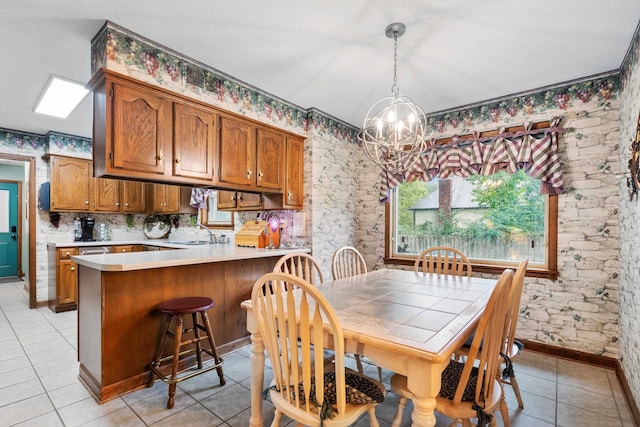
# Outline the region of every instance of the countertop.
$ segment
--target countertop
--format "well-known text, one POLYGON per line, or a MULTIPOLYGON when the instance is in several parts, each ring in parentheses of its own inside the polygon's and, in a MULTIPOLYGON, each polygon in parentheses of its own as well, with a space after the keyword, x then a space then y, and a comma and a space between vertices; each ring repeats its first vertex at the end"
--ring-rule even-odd
POLYGON ((293 249, 289 248, 269 249, 259 248, 237 247, 232 244, 221 244, 194 246, 181 245, 165 241, 122 242, 107 241, 109 242, 73 242, 69 244, 54 243, 55 247, 84 246, 106 245, 125 244, 142 244, 167 247, 172 247, 183 250, 167 251, 150 251, 123 253, 116 253, 93 255, 74 256, 70 259, 80 265, 101 271, 128 271, 208 263, 281 256, 294 252, 310 252, 310 249, 299 248, 293 249))

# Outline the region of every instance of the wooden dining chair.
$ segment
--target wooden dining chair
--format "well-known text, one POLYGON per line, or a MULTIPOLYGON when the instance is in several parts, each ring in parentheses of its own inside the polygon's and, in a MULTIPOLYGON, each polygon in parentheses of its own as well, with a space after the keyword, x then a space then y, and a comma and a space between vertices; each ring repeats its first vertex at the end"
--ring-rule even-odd
MULTIPOLYGON (((512 359, 516 357, 523 347, 521 343, 515 340, 515 335, 523 286, 528 260, 522 260, 519 264, 516 270, 509 290, 507 314, 505 320, 504 334, 502 339, 503 345, 498 357, 500 363, 496 375, 501 384, 506 384, 511 385, 515 393, 520 408, 524 408, 518 384, 515 375, 512 359), (501 368, 504 363, 504 369, 501 368)), ((472 339, 470 339, 460 348, 455 353, 457 358, 468 357, 470 350, 472 339)), ((505 412, 501 411, 504 427, 510 427, 510 421, 508 411, 505 412)), ((481 344, 477 357, 482 354, 483 348, 481 344)), ((502 399, 505 399, 503 392, 502 399)))
MULTIPOLYGON (((480 318, 469 352, 469 356, 464 363, 452 359, 442 373, 441 390, 436 400, 435 411, 455 420, 461 420, 464 427, 471 427, 471 419, 477 418, 477 426, 497 425, 493 412, 500 406, 500 411, 507 412, 506 404, 502 397, 502 387, 496 375, 500 363, 499 354, 502 348, 508 306, 508 298, 514 274, 513 270, 508 269, 502 273, 480 318), (479 351, 482 344, 482 352, 479 351)), ((400 396, 399 405, 392 426, 399 427, 402 419, 402 415, 407 399, 412 399, 413 395, 407 387, 407 377, 395 373, 391 378, 391 390, 400 396)))
POLYGON ((371 426, 379 426, 374 409, 384 398, 385 390, 381 383, 345 368, 344 351, 344 337, 339 320, 330 304, 317 288, 305 280, 287 273, 268 273, 256 281, 252 290, 252 309, 255 314, 258 330, 262 337, 273 372, 273 379, 268 390, 271 401, 276 408, 272 427, 278 426, 283 414, 304 426, 352 426, 361 416, 368 412, 371 426), (323 359, 312 357, 314 348, 332 348, 335 352, 333 363, 327 364, 323 359))
POLYGON ((322 273, 318 263, 311 255, 301 252, 294 252, 283 256, 277 261, 273 271, 287 273, 303 279, 314 285, 324 282, 322 273))
MULTIPOLYGON (((520 408, 524 408, 523 402, 513 365, 513 361, 524 347, 523 344, 516 340, 515 336, 519 314, 520 304, 524 283, 524 279, 528 263, 528 260, 522 260, 519 264, 514 276, 510 300, 510 304, 507 322, 507 326, 506 337, 501 355, 502 362, 505 366, 500 375, 501 382, 511 386, 516 396, 517 401, 520 408)), ((506 423, 504 427, 509 427, 506 423)))
POLYGON ((331 266, 333 279, 336 280, 342 278, 349 277, 362 274, 367 273, 367 267, 364 259, 360 252, 355 248, 351 246, 344 246, 335 251, 332 257, 332 264, 331 266))
POLYGON ((432 273, 462 276, 471 276, 472 268, 470 261, 461 251, 450 247, 439 246, 426 249, 419 254, 414 263, 414 272, 432 273))
MULTIPOLYGON (((336 250, 332 257, 332 275, 334 280, 367 273, 367 268, 363 257, 357 249, 351 246, 345 246, 336 250)), ((359 373, 364 373, 364 370, 360 354, 354 354, 357 368, 359 373)), ((382 382, 382 369, 377 366, 379 382, 382 382)))

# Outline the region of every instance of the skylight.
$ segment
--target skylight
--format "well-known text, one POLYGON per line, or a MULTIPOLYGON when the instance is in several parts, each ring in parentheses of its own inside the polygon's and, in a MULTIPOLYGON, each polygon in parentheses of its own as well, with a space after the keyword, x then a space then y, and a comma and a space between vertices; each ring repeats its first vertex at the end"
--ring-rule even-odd
POLYGON ((38 101, 35 106, 34 111, 38 113, 62 118, 66 118, 79 104, 89 92, 82 83, 76 82, 59 76, 51 75, 38 101))

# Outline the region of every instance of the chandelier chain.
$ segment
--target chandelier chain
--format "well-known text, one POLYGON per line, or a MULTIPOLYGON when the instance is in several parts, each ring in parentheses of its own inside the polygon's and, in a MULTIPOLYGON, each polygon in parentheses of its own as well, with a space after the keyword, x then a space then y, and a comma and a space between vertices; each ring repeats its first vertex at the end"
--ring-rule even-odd
POLYGON ((394 31, 393 33, 394 39, 394 79, 392 89, 392 93, 396 98, 399 94, 399 88, 397 82, 397 57, 398 35, 398 31, 394 31))

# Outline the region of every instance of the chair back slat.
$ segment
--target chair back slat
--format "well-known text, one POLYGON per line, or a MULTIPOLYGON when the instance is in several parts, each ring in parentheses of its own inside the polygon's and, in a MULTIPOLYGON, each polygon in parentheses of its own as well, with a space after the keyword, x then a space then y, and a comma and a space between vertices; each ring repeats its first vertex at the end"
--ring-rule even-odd
POLYGON ((414 263, 414 272, 419 272, 435 274, 445 274, 461 276, 471 276, 472 270, 471 262, 463 253, 456 249, 449 247, 439 246, 426 249, 419 254, 414 263))
POLYGON ((319 414, 320 409, 310 397, 312 378, 315 382, 315 401, 321 406, 325 399, 324 392, 324 374, 326 369, 335 370, 337 403, 334 407, 338 414, 344 414, 346 409, 344 339, 338 318, 325 297, 310 283, 305 280, 288 273, 275 272, 264 275, 254 285, 252 292, 252 310, 254 310, 259 333, 262 335, 266 351, 271 362, 275 385, 281 397, 293 406, 308 413, 319 414), (324 348, 334 349, 335 355, 333 367, 326 366, 322 352, 324 348))
POLYGON ((510 292, 514 274, 513 270, 507 269, 501 275, 492 293, 480 319, 465 363, 460 381, 453 399, 454 405, 459 405, 462 400, 463 394, 474 367, 477 366, 477 376, 475 402, 481 405, 491 396, 496 385, 496 375, 500 361, 499 355, 501 350, 504 336, 510 292))
POLYGON ((357 249, 351 246, 344 246, 334 252, 332 259, 332 275, 334 280, 367 273, 367 268, 363 257, 357 249))

